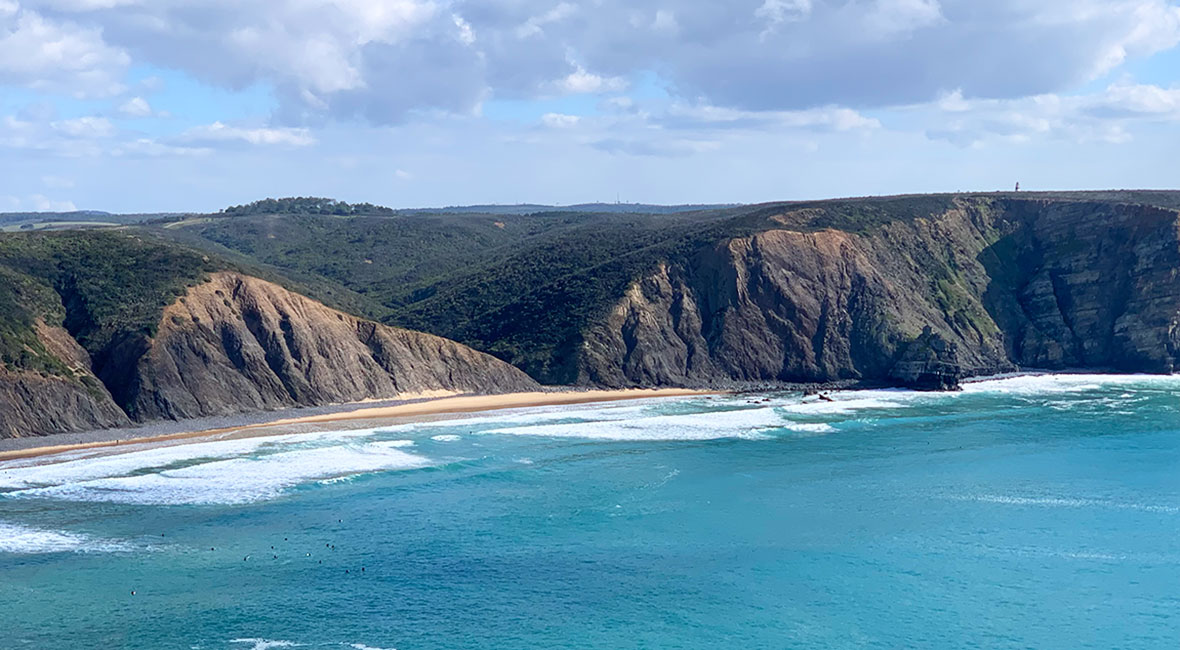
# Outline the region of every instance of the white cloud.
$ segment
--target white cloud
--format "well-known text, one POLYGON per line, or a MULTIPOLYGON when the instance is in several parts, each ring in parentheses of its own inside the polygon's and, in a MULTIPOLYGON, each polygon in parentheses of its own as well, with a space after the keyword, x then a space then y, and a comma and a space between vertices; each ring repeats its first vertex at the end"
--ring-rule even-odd
POLYGON ((1110 86, 1099 96, 1090 100, 1087 110, 1098 117, 1123 117, 1162 118, 1173 120, 1180 118, 1180 88, 1163 88, 1155 85, 1118 83, 1110 86))
POLYGON ((108 138, 115 134, 115 127, 107 118, 88 116, 84 117, 51 122, 50 126, 59 133, 74 138, 85 139, 108 138))
POLYGON ((531 17, 514 31, 518 39, 524 39, 542 34, 545 26, 562 21, 574 14, 577 9, 574 5, 567 2, 563 2, 542 14, 531 17))
POLYGON ((658 9, 652 22, 652 28, 654 31, 675 34, 680 28, 673 11, 665 9, 658 9))
POLYGON ((182 159, 197 156, 213 155, 214 151, 211 147, 177 145, 169 144, 148 138, 138 138, 124 142, 110 150, 111 155, 117 157, 167 158, 182 159))
POLYGON ((278 0, 262 3, 227 0, 25 0, 23 4, 0 0, 0 72, 0 80, 93 95, 114 93, 134 52, 137 62, 181 70, 205 82, 236 89, 260 83, 275 90, 280 121, 314 124, 326 118, 362 118, 381 125, 403 121, 418 111, 471 115, 488 96, 519 98, 618 91, 654 69, 679 100, 750 110, 801 110, 831 105, 878 107, 927 102, 961 89, 967 96, 1006 99, 1065 91, 1132 59, 1173 47, 1180 41, 1180 7, 1167 0, 733 0, 669 3, 665 0, 595 0, 591 2, 536 0, 490 3, 479 0, 278 0))
POLYGON ((610 78, 587 72, 582 66, 576 66, 575 70, 554 84, 557 89, 566 94, 594 94, 608 92, 619 92, 627 87, 626 80, 617 77, 610 78))
POLYGON ((670 158, 685 157, 717 151, 722 145, 717 140, 687 138, 645 137, 624 138, 620 137, 608 137, 592 143, 593 148, 613 154, 623 154, 631 156, 652 157, 666 157, 670 158))
POLYGON ((469 46, 474 45, 476 41, 476 35, 470 24, 461 16, 457 14, 451 14, 452 20, 459 31, 458 36, 460 41, 469 46))
POLYGON ((147 117, 153 115, 153 110, 149 103, 141 97, 134 97, 129 99, 121 105, 118 110, 122 114, 129 117, 147 117))
POLYGON ((34 194, 25 197, 11 196, 13 195, 0 196, 0 207, 9 211, 58 212, 71 212, 77 210, 75 204, 68 200, 55 200, 41 194, 34 194))
POLYGON ((660 121, 666 125, 682 128, 800 129, 845 131, 878 129, 882 126, 878 119, 866 117, 854 110, 840 107, 824 107, 799 111, 750 111, 706 105, 692 105, 674 104, 660 121))
POLYGON ((122 50, 105 44, 99 27, 85 27, 69 22, 52 20, 9 0, 0 4, 0 83, 25 86, 33 89, 66 93, 81 97, 106 96, 118 93, 122 90, 121 78, 130 62, 130 57, 122 50))
POLYGON ((313 145, 316 141, 307 128, 245 128, 228 125, 221 122, 214 122, 213 124, 192 128, 181 135, 180 140, 189 143, 230 143, 237 142, 260 146, 274 146, 303 147, 313 145))
POLYGON ((936 24, 942 20, 941 7, 938 0, 875 0, 872 8, 866 15, 868 23, 876 30, 877 34, 889 34, 908 31, 936 24))
POLYGON ((27 204, 31 204, 34 210, 44 212, 69 212, 78 210, 72 201, 64 200, 54 200, 40 194, 36 194, 28 197, 27 204))
POLYGON ((50 8, 68 11, 90 11, 143 4, 142 0, 43 0, 39 4, 50 8))
POLYGON ((964 146, 979 146, 991 141, 1022 143, 1041 138, 1059 139, 1078 143, 1099 142, 1118 144, 1131 141, 1136 124, 1165 123, 1180 123, 1180 88, 1166 88, 1150 85, 1118 83, 1100 92, 1084 95, 1068 95, 1046 94, 1009 100, 983 99, 966 99, 958 91, 930 105, 915 106, 912 110, 928 115, 928 136, 964 146))
POLYGON ((755 16, 768 22, 772 27, 781 23, 801 20, 807 17, 812 11, 812 0, 765 0, 755 11, 755 16))
POLYGON ((581 119, 580 117, 573 115, 554 113, 546 113, 541 118, 541 122, 546 126, 552 128, 569 128, 578 125, 581 119))

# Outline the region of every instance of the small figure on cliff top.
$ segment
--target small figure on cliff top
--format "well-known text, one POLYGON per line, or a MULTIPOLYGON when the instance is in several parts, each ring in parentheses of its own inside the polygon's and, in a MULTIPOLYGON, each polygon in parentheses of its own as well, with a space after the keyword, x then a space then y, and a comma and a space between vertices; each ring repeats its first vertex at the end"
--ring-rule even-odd
POLYGON ((1018 181, 1015 186, 1015 191, 1018 192, 1020 191, 1020 184, 1018 181))

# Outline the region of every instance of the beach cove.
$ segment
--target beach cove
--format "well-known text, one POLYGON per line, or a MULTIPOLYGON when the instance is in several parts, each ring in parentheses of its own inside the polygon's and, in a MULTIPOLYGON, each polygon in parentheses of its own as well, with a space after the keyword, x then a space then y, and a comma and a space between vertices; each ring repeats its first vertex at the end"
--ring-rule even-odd
POLYGON ((252 650, 284 648, 716 647, 720 646, 1090 648, 1160 648, 1180 633, 1174 585, 1180 577, 1180 378, 1164 376, 1062 375, 995 379, 968 384, 957 394, 878 390, 833 392, 830 402, 791 393, 674 396, 433 415, 422 421, 313 422, 275 435, 196 439, 183 444, 72 452, 0 462, 0 603, 11 616, 6 638, 19 647, 51 646, 252 650))

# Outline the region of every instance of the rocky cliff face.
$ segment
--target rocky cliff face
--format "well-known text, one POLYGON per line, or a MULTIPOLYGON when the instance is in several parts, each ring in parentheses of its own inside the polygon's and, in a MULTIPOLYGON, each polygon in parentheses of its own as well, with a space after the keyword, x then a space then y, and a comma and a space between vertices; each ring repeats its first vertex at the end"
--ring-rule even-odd
POLYGON ((930 218, 901 219, 861 232, 801 229, 812 217, 787 213, 776 218, 784 227, 722 242, 680 266, 663 265, 633 283, 611 311, 587 328, 579 359, 581 381, 610 385, 716 385, 731 382, 869 380, 936 388, 955 384, 959 375, 984 374, 1024 366, 1040 368, 1084 367, 1171 373, 1180 361, 1180 218, 1175 211, 1149 207, 1067 202, 974 199, 960 201, 954 209, 930 218))
POLYGON ((217 273, 166 309, 154 336, 136 334, 124 337, 99 356, 92 373, 89 355, 62 328, 41 327, 38 335, 52 353, 72 368, 76 376, 68 378, 0 370, 0 438, 127 425, 131 420, 176 419, 411 395, 431 391, 498 393, 537 389, 537 384, 521 371, 490 356, 436 336, 387 327, 352 317, 264 281, 233 273, 217 273))
POLYGON ((440 337, 382 326, 341 313, 270 283, 231 273, 221 273, 205 284, 195 288, 168 309, 154 339, 123 342, 109 373, 99 374, 114 388, 115 399, 137 420, 164 418, 178 419, 302 405, 320 405, 441 390, 496 393, 535 389, 537 385, 524 373, 492 357, 440 337))
POLYGON ((0 438, 39 435, 55 432, 124 426, 130 423, 123 411, 117 407, 106 389, 91 372, 89 356, 64 329, 51 327, 39 322, 36 326, 37 337, 49 351, 66 364, 73 376, 68 378, 0 368, 0 438))

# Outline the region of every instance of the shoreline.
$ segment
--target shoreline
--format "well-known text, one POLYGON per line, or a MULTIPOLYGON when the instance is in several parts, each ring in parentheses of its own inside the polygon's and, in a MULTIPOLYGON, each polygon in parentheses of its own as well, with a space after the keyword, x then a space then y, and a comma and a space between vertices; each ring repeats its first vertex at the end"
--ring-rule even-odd
MULTIPOLYGON (((182 441, 196 441, 208 438, 252 437, 316 431, 323 425, 375 420, 421 420, 430 416, 483 412, 507 409, 609 402, 668 397, 685 397, 721 394, 726 391, 670 388, 657 389, 581 390, 566 390, 488 395, 458 395, 420 399, 357 402, 314 409, 294 409, 243 415, 237 424, 181 430, 169 433, 153 433, 159 430, 151 424, 135 429, 117 429, 14 439, 0 441, 20 446, 0 450, 0 462, 35 458, 76 451, 113 449, 127 446, 182 441), (306 415, 290 416, 299 411, 321 411, 306 415), (70 436, 72 442, 58 442, 63 435, 70 436), (127 437, 115 437, 127 433, 127 437), (143 435, 134 435, 139 430, 143 435)), ((163 428, 184 427, 186 421, 162 423, 163 428)), ((214 423, 218 418, 206 418, 214 423)), ((188 420, 189 427, 197 423, 188 420)), ((238 419, 231 416, 222 420, 238 419)))
MULTIPOLYGON (((668 397, 685 397, 760 392, 779 390, 837 392, 876 389, 890 386, 853 382, 831 382, 823 384, 783 384, 772 386, 735 386, 727 388, 664 388, 586 389, 563 387, 546 387, 539 391, 488 395, 435 393, 406 395, 401 399, 369 400, 312 407, 295 407, 277 410, 174 421, 156 421, 129 428, 106 429, 33 437, 0 439, 0 462, 36 458, 75 451, 110 450, 136 445, 282 435, 328 431, 335 427, 358 428, 356 422, 379 421, 384 425, 424 422, 436 417, 519 408, 568 405, 668 397)), ((1070 369, 1060 370, 1028 369, 964 377, 962 385, 1031 376, 1066 376, 1080 374, 1097 374, 1158 376, 1152 373, 1129 373, 1098 369, 1070 369)))

